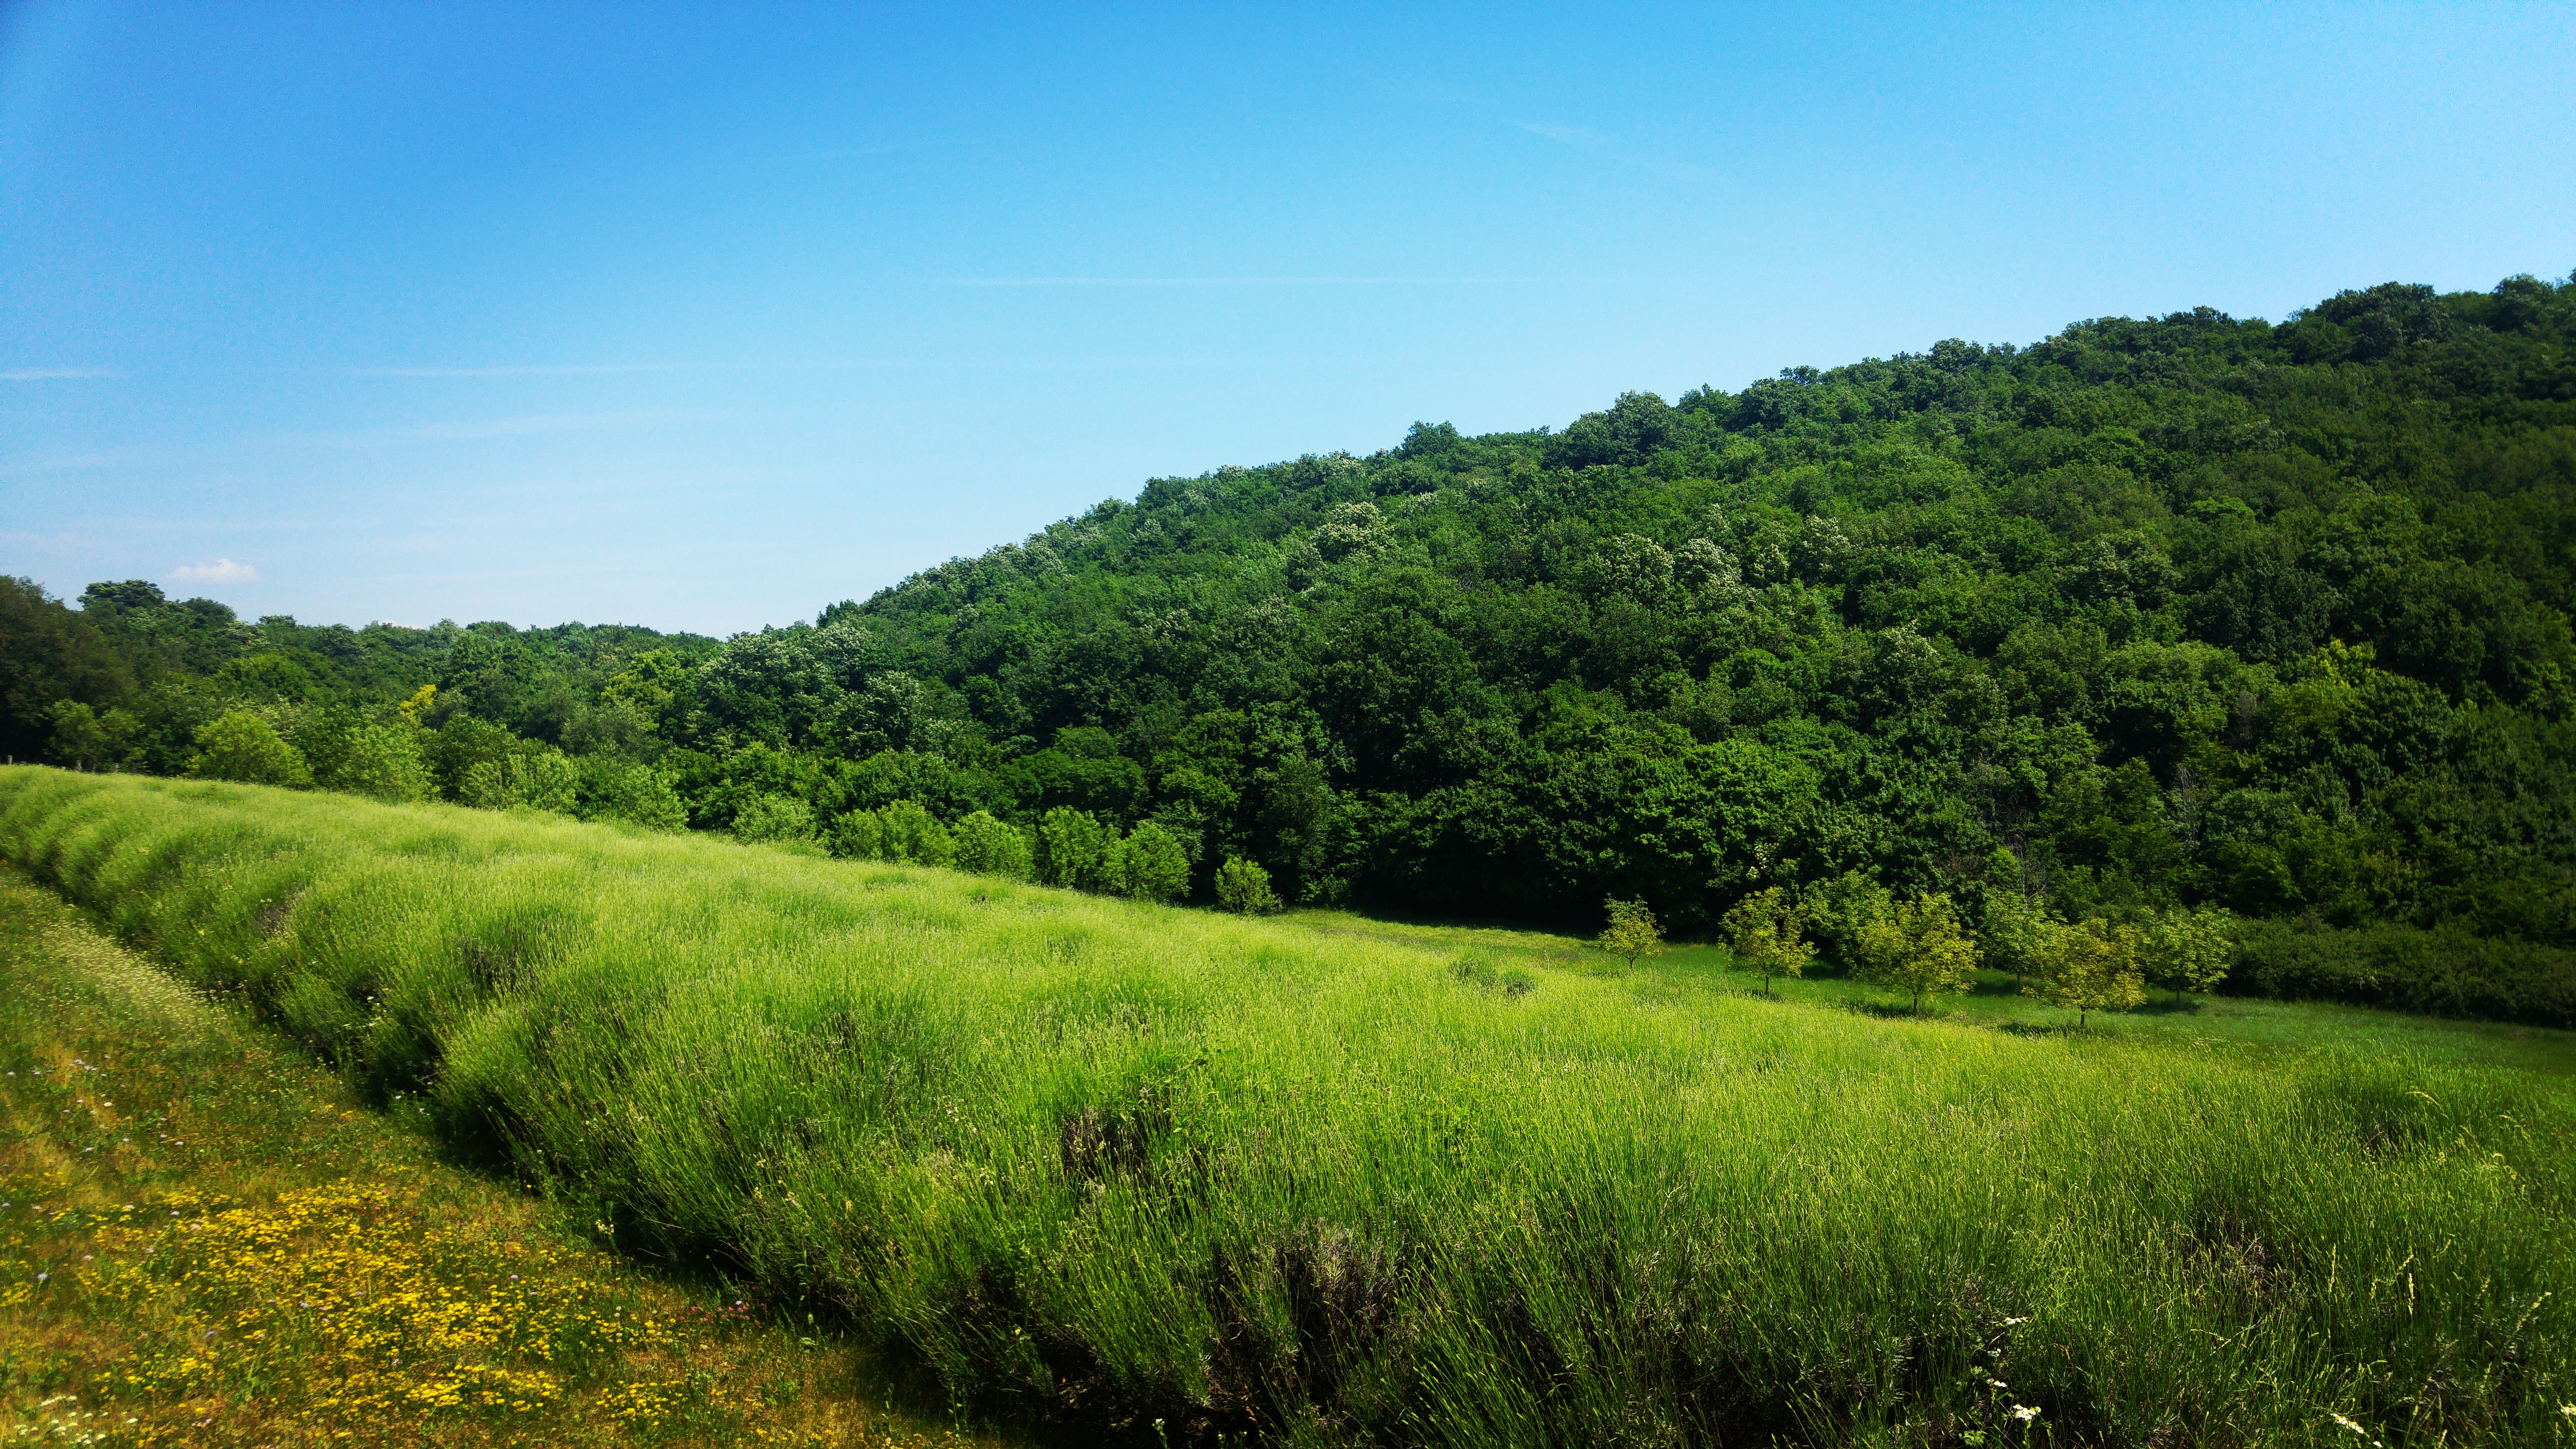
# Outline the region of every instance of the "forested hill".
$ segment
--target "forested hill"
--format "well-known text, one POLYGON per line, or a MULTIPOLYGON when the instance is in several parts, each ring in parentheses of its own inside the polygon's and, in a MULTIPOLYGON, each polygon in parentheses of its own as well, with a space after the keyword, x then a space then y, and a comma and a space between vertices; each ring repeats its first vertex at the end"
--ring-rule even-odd
MULTIPOLYGON (((1122 827, 1153 820, 1186 844, 1198 889, 1229 855, 1265 862, 1287 897, 1589 921, 1607 896, 1640 897, 1686 931, 1767 883, 1816 899, 1862 880, 1979 903, 2006 889, 2080 919, 2210 903, 2258 919, 2302 970, 2364 981, 2468 954, 2526 979, 2568 975, 2576 940, 2576 355, 2576 285, 2522 278, 2471 294, 2394 284, 2339 294, 2277 326, 2210 311, 2081 323, 2029 348, 1964 344, 1665 399, 1634 392, 1562 430, 1476 436, 1420 424, 1396 448, 1174 479, 798 625, 707 647, 614 650, 548 713, 501 709, 486 676, 425 656, 375 697, 440 682, 448 692, 415 712, 434 733, 474 719, 659 771, 700 828, 814 819, 906 798, 951 821, 979 808, 1022 823, 1063 805, 1122 827)), ((452 636, 507 655, 530 637, 480 625, 452 636)))

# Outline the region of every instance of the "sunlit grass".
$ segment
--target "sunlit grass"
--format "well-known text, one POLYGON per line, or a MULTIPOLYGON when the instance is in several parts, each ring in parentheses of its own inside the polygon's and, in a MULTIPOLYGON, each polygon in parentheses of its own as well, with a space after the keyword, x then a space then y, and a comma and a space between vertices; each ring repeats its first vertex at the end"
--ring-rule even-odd
MULTIPOLYGON (((2576 1075, 2576 1032, 2528 1025, 2444 1019, 2348 1005, 2172 993, 2159 988, 2134 1012, 2093 1014, 2087 1032, 2152 1042, 2325 1051, 2466 1065, 2494 1065, 2576 1075)), ((1723 946, 1680 942, 1632 967, 1601 953, 1590 941, 1527 927, 1381 920, 1341 911, 1309 910, 1283 918, 1279 924, 1325 935, 1348 935, 1426 950, 1473 949, 1500 964, 1539 966, 1622 980, 1637 990, 1749 996, 1760 989, 1754 978, 1738 972, 1723 946)), ((2074 1030, 2075 1015, 2023 995, 2018 980, 1984 969, 1971 992, 1939 1002, 1930 1013, 1951 1022, 2023 1033, 2056 1033, 2074 1030)), ((1805 979, 1775 979, 1771 988, 1782 1001, 1888 1015, 1906 1005, 1891 992, 1826 968, 1812 968, 1805 979)))
POLYGON ((237 787, 0 771, 0 848, 203 983, 236 988, 379 1099, 420 1090, 440 1134, 595 1214, 629 1253, 742 1273, 780 1301, 897 1344, 982 1403, 1175 1439, 1256 1429, 1292 1442, 1466 1444, 1761 1442, 2347 1443, 2339 1414, 2386 1443, 2554 1442, 2576 1397, 2576 1104, 2559 1076, 2497 1067, 2429 1030, 2426 1050, 2326 1049, 2331 1017, 2272 1045, 2134 1021, 2076 1034, 2007 1006, 1925 1021, 1854 1009, 1845 983, 1809 982, 1778 1003, 1746 996, 1679 953, 1633 973, 1557 944, 1323 918, 1250 922, 914 868, 816 860, 728 842, 237 787), (1450 969, 1459 950, 1510 950, 1537 989, 1516 995, 1450 969))
POLYGON ((685 1292, 640 1276, 594 1246, 559 1210, 438 1163, 404 1118, 356 1111, 332 1077, 274 1049, 261 1032, 92 933, 14 872, 0 873, 0 1225, 0 1442, 119 1444, 851 1443, 921 1445, 970 1441, 920 1434, 867 1391, 876 1386, 845 1348, 811 1348, 714 1284, 685 1292))

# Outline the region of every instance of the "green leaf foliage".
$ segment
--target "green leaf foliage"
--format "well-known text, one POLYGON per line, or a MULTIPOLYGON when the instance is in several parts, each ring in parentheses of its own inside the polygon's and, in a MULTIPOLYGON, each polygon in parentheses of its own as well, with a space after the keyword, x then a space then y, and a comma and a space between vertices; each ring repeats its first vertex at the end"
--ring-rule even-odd
MULTIPOLYGON (((375 728, 412 718, 429 793, 460 800, 475 766, 539 746, 655 772, 695 829, 727 831, 765 796, 792 796, 825 822, 911 800, 950 831, 976 813, 1029 834, 1040 880, 1121 890, 1117 851, 1149 822, 1190 862, 1184 895, 1211 896, 1223 861, 1259 865, 1280 900, 1587 923, 1604 897, 1648 901, 1677 936, 1711 935, 1744 897, 1779 889, 1832 959, 1856 960, 1835 892, 1857 879, 1904 901, 1942 894, 1972 932, 2090 919, 2145 932, 2158 981, 2428 1002, 2566 1022, 2541 982, 2576 976, 2576 557, 2576 285, 2520 277, 2458 294, 2394 283, 2339 293, 2275 323, 2195 310, 2081 321, 2028 345, 1959 342, 1662 398, 1632 391, 1562 427, 1472 436, 1424 423, 1394 446, 1172 478, 793 624, 721 641, 620 626, 348 628, 237 616, 139 580, 93 584, 72 607, 22 580, 0 589, 0 734, 21 757, 170 774, 187 771, 204 724, 252 708, 303 750, 320 784, 413 799, 415 781, 375 728), (2171 933, 2181 919, 2224 927, 2228 965, 2171 933)), ((1994 962, 2027 970, 2029 943, 1995 942, 1994 962)))

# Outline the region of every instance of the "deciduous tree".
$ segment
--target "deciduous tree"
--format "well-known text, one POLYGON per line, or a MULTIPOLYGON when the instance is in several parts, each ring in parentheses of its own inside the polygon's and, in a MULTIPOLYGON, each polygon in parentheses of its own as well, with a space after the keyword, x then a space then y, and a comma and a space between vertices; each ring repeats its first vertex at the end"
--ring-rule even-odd
POLYGON ((1760 976, 1766 996, 1772 994, 1771 981, 1778 976, 1798 977, 1818 948, 1804 937, 1805 915, 1776 885, 1748 895, 1727 913, 1722 924, 1737 967, 1760 976))
POLYGON ((1865 978, 1908 994, 1918 1015, 1928 994, 1947 991, 1965 992, 1973 983, 1978 957, 1976 946, 1948 895, 1935 893, 1899 901, 1860 928, 1858 945, 1861 973, 1865 978))
POLYGON ((1663 954, 1663 930, 1643 899, 1623 900, 1613 897, 1605 901, 1609 922, 1598 940, 1603 950, 1623 958, 1632 968, 1639 959, 1663 954))

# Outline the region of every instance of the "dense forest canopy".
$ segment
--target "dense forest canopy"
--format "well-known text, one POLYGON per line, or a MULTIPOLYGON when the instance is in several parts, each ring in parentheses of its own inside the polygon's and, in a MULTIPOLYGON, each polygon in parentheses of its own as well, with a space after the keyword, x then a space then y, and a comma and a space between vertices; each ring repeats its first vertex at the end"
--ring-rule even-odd
POLYGON ((1686 932, 1768 885, 1814 900, 1861 883, 1950 894, 1978 914, 2005 894, 2083 919, 2213 905, 2244 916, 2252 986, 2559 1021, 2576 1007, 2576 285, 2515 277, 2484 293, 2392 284, 2341 293, 2276 325, 2208 311, 2082 322, 2029 348, 1964 343, 1665 399, 1633 392, 1563 429, 1478 436, 1417 424, 1398 447, 1171 479, 797 625, 716 641, 626 628, 311 628, 129 583, 93 585, 71 610, 22 582, 0 593, 6 748, 91 768, 238 773, 836 841, 838 821, 908 800, 950 825, 978 812, 1025 827, 1067 809, 1122 831, 1149 822, 1182 844, 1196 892, 1233 856, 1265 864, 1284 898, 1588 922, 1606 897, 1641 898, 1686 932), (211 727, 248 717, 292 750, 293 760, 211 727))

